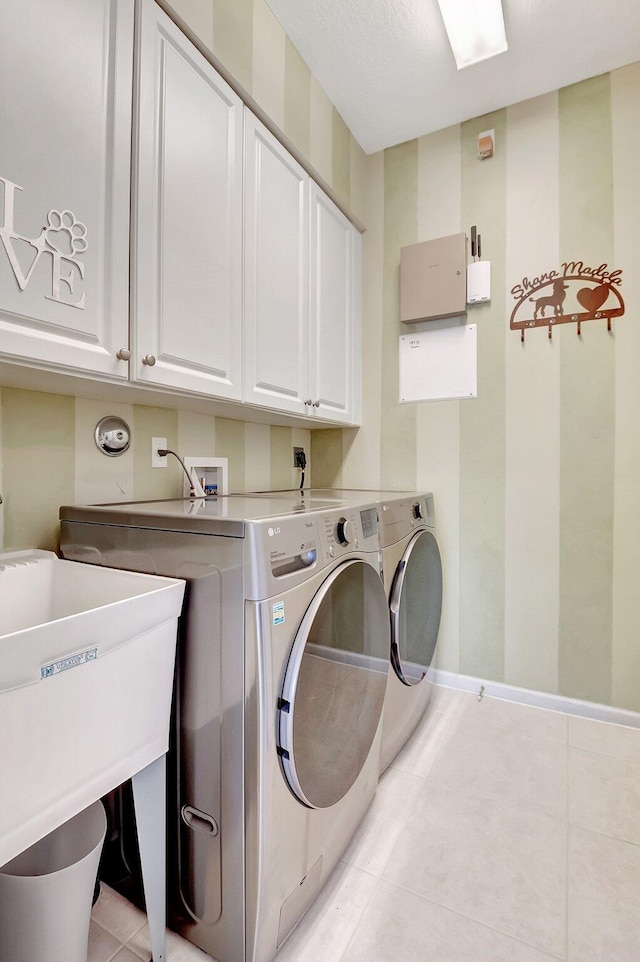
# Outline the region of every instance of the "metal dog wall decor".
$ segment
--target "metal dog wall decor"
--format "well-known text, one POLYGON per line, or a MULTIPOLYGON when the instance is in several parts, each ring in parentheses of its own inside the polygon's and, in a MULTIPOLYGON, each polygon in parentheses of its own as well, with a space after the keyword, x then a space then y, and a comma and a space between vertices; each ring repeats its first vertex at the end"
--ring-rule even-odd
POLYGON ((608 265, 604 263, 595 268, 585 265, 583 261, 563 262, 559 270, 551 270, 531 279, 525 277, 510 290, 516 301, 510 320, 510 329, 521 331, 521 341, 525 341, 525 330, 538 327, 546 327, 550 339, 554 325, 574 322, 580 336, 582 323, 593 320, 606 319, 608 331, 611 331, 612 318, 622 316, 626 310, 619 288, 622 283, 622 270, 608 270, 608 265))

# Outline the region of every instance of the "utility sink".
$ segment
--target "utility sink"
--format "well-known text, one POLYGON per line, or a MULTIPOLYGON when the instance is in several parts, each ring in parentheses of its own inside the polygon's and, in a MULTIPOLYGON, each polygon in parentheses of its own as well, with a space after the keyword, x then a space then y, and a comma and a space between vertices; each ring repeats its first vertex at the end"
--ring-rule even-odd
POLYGON ((35 550, 0 555, 0 866, 103 795, 167 752, 177 627, 185 586, 182 581, 61 560, 54 553, 35 550))

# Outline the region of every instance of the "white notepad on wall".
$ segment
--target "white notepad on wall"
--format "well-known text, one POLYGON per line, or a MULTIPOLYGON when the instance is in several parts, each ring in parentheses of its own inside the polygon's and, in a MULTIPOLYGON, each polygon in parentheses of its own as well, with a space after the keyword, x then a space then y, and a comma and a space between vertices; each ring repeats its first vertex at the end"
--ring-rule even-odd
POLYGON ((417 401, 477 397, 477 324, 438 328, 399 336, 399 403, 409 403, 417 401))

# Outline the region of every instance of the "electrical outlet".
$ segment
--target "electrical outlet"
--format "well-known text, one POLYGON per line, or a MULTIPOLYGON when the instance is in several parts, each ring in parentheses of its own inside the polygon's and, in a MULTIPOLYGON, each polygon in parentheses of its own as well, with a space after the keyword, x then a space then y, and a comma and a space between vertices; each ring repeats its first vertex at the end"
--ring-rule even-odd
POLYGON ((305 452, 303 447, 293 446, 293 467, 296 468, 304 466, 297 460, 302 456, 303 461, 306 460, 305 452))
POLYGON ((167 468, 167 455, 161 457, 158 454, 158 449, 167 449, 167 438, 153 437, 151 440, 151 464, 153 468, 167 468))

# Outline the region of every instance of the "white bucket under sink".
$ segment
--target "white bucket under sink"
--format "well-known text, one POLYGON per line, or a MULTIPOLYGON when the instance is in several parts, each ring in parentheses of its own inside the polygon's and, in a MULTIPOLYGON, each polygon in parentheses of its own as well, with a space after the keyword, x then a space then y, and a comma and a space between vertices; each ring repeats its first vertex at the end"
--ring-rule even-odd
POLYGON ((167 751, 177 628, 185 586, 182 581, 61 560, 54 553, 34 550, 0 555, 0 730, 2 737, 0 768, 0 866, 167 751))

